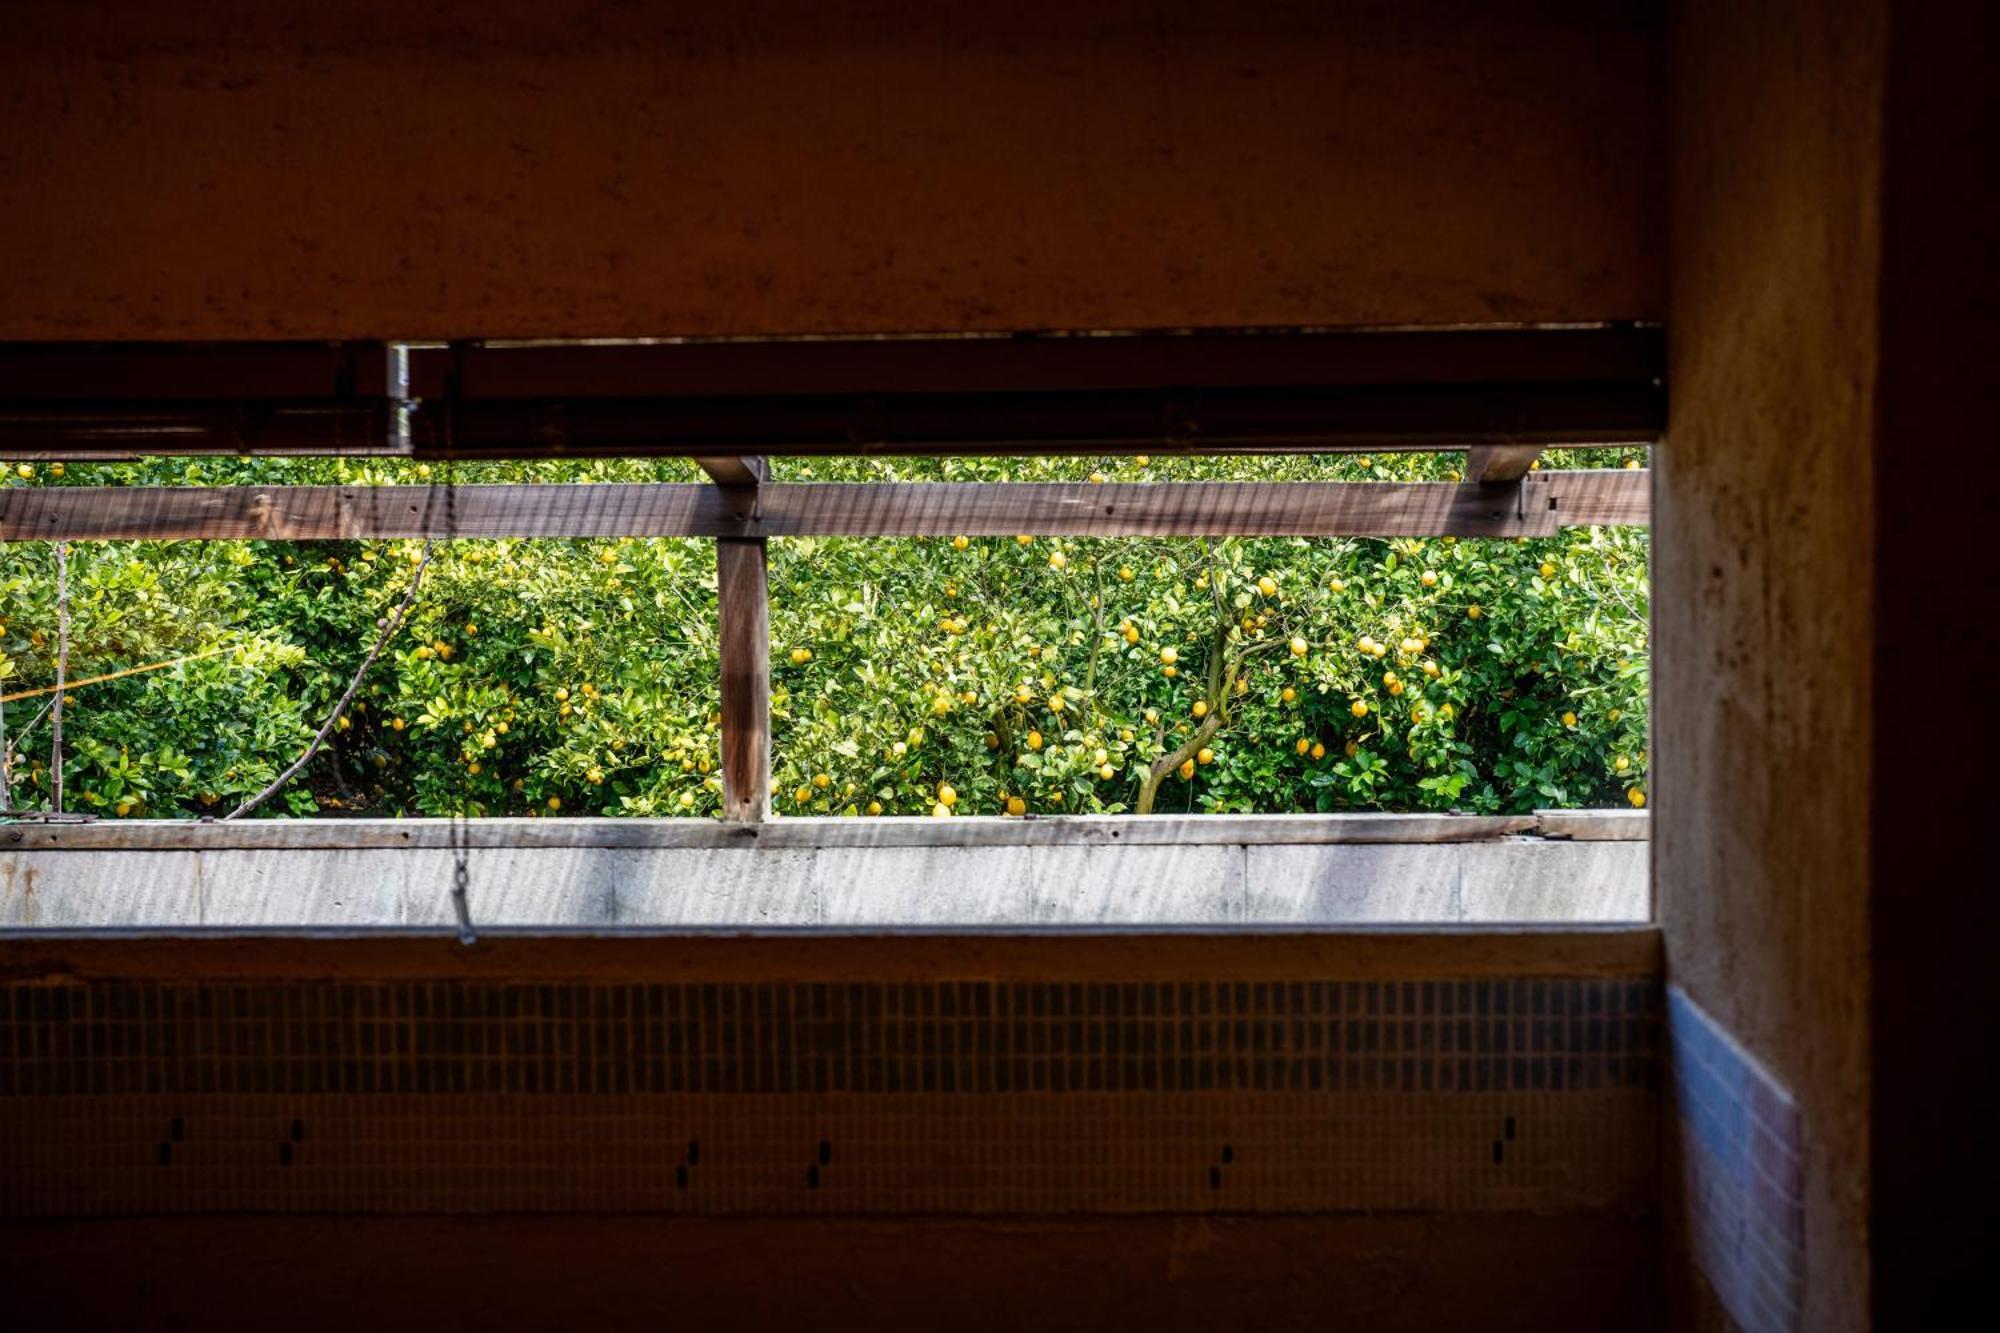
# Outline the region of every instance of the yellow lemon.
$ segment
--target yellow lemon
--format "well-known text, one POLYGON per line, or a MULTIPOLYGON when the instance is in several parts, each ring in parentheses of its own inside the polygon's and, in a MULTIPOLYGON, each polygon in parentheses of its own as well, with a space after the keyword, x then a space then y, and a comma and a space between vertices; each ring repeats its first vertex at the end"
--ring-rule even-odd
POLYGON ((1304 638, 1294 637, 1289 642, 1289 650, 1293 656, 1302 657, 1308 653, 1309 647, 1304 638))
POLYGON ((966 536, 960 535, 953 538, 951 543, 953 548, 961 551, 966 550, 969 546, 969 540, 966 536))
POLYGON ((1425 570, 1420 575, 1420 583, 1426 587, 1431 587, 1436 585, 1438 581, 1438 576, 1435 571, 1425 570))
POLYGON ((1115 774, 1115 769, 1108 763, 1100 766, 1098 772, 1101 779, 1108 780, 1112 779, 1115 774))
POLYGON ((1191 759, 1183 762, 1180 766, 1178 771, 1180 776, 1184 779, 1190 779, 1193 775, 1195 771, 1195 762, 1191 759))
POLYGON ((795 665, 802 665, 811 660, 812 654, 810 649, 803 647, 795 647, 790 654, 790 660, 795 665))
POLYGON ((1093 471, 1089 476, 1089 481, 1094 484, 1104 484, 1108 479, 1104 473, 1097 471, 1093 471))
POLYGON ((1483 613, 1479 604, 1472 604, 1467 607, 1466 614, 1469 619, 1479 619, 1483 613))
POLYGON ((1016 539, 1018 544, 1024 547, 1032 544, 1033 536, 1026 534, 1019 534, 1016 539))
POLYGON ((1121 581, 1130 582, 1134 580, 1135 576, 1134 571, 1128 566, 1121 566, 1118 571, 1117 576, 1121 581))
POLYGON ((1554 577, 1557 571, 1555 566, 1552 563, 1544 561, 1539 567, 1538 571, 1541 577, 1545 580, 1554 577))
POLYGON ((1044 746, 1044 738, 1038 730, 1032 730, 1028 733, 1027 740, 1028 748, 1032 751, 1039 751, 1044 746))
POLYGON ((948 808, 956 805, 958 798, 958 794, 950 784, 940 784, 937 793, 937 799, 938 803, 948 808))
POLYGON ((1366 702, 1361 700, 1355 700, 1350 706, 1350 711, 1354 717, 1360 718, 1365 717, 1369 710, 1366 702))
POLYGON ((1315 760, 1323 759, 1326 753, 1324 745, 1316 742, 1312 747, 1310 753, 1310 757, 1315 760))
POLYGON ((1196 758, 1198 763, 1205 765, 1212 763, 1215 757, 1214 753, 1211 748, 1204 747, 1197 752, 1196 758))
POLYGON ((1629 769, 1629 761, 1627 757, 1621 755, 1615 758, 1613 765, 1615 771, 1623 773, 1629 769))
POLYGON ((951 807, 941 802, 933 806, 931 813, 932 817, 941 818, 951 817, 951 807))
POLYGON ((1561 719, 1563 725, 1567 728, 1574 728, 1577 723, 1576 715, 1572 712, 1564 712, 1561 719))
POLYGON ((1283 702, 1289 704, 1294 702, 1297 696, 1295 690, 1291 687, 1285 687, 1281 692, 1280 697, 1283 702))
POLYGON ((1299 755, 1303 756, 1309 753, 1313 743, 1309 738, 1300 738, 1295 745, 1296 750, 1299 755))
POLYGON ((1635 787, 1628 792, 1628 799, 1635 808, 1644 808, 1647 802, 1647 797, 1643 788, 1635 787))
POLYGON ((1174 665, 1178 659, 1178 654, 1176 649, 1172 647, 1163 647, 1159 653, 1159 660, 1165 665, 1174 665))
POLYGON ((1262 576, 1257 581, 1257 588, 1264 597, 1274 597, 1278 590, 1275 580, 1268 576, 1262 576))
POLYGON ((1051 554, 1048 562, 1050 567, 1057 570, 1065 568, 1068 562, 1066 557, 1062 552, 1058 551, 1051 554))
POLYGON ((1192 714, 1197 719, 1205 717, 1209 710, 1208 705, 1205 701, 1197 701, 1192 707, 1192 714))

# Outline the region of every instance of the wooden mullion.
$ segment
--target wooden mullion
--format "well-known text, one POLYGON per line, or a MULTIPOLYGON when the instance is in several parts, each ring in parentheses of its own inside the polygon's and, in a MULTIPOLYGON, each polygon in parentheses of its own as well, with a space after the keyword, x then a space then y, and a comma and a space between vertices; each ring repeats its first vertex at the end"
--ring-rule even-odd
POLYGON ((739 823, 760 823, 769 815, 770 761, 769 709, 770 651, 768 612, 768 575, 766 542, 760 538, 720 538, 716 543, 720 632, 721 732, 724 820, 739 823))

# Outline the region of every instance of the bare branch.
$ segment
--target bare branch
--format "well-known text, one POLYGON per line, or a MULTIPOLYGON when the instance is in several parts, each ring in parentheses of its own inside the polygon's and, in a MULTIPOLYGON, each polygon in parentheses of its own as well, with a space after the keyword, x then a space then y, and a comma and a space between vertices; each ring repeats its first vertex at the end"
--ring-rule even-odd
POLYGON ((411 610, 435 545, 427 540, 412 576, 410 584, 397 608, 383 623, 378 637, 317 733, 301 755, 264 789, 225 816, 224 820, 234 820, 250 814, 291 781, 310 761, 324 744, 349 706, 365 676, 384 648, 401 628, 411 610))

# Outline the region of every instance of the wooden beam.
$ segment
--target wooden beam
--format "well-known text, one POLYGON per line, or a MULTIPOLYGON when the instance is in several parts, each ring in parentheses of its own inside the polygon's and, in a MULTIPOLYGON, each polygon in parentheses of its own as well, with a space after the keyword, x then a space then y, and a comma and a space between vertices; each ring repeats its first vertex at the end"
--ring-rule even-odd
POLYGON ((754 450, 774 457, 943 456, 961 457, 1150 454, 1164 457, 1277 453, 1432 451, 1527 439, 1551 446, 1586 447, 1656 441, 1664 418, 1660 390, 1650 382, 1567 384, 1405 384, 1326 387, 1104 391, 1077 393, 852 394, 802 398, 556 398, 426 402, 411 422, 411 449, 415 457, 477 459, 708 456, 754 450))
POLYGON ((1260 331, 540 344, 472 343, 410 350, 410 383, 423 405, 411 428, 415 453, 454 457, 800 455, 1193 454, 1459 448, 1487 444, 1608 444, 1656 439, 1664 425, 1663 338, 1655 327, 1565 329, 1352 331, 1260 331))
POLYGON ((407 348, 381 343, 261 342, 205 344, 139 343, 0 343, 0 459, 105 459, 150 454, 250 453, 327 455, 408 453, 407 348))
POLYGON ((1538 445, 1524 446, 1475 446, 1467 450, 1466 481, 1473 483, 1493 485, 1519 481, 1528 475, 1543 449, 1538 445))
POLYGON ((768 480, 769 470, 768 460, 760 456, 733 456, 696 456, 693 460, 717 485, 728 487, 759 487, 768 480))
POLYGON ((723 819, 736 823, 759 823, 768 816, 770 779, 768 578, 765 540, 726 538, 717 541, 723 795, 723 819))
POLYGON ((350 539, 607 537, 968 536, 1546 536, 1563 526, 1644 525, 1649 518, 1649 473, 1622 470, 1537 473, 1512 489, 1448 483, 1324 482, 770 484, 758 489, 754 513, 745 509, 739 489, 695 484, 507 485, 359 487, 334 486, 173 488, 0 487, 0 541, 245 539, 313 541, 350 539))

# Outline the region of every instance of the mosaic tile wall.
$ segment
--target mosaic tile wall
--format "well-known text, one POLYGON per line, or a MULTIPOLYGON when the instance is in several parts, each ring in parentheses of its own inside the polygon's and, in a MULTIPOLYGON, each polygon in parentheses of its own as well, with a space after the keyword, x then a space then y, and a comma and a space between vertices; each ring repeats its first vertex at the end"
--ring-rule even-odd
POLYGON ((0 1213, 16 1216, 195 1211, 1127 1212, 1651 1208, 1656 1189, 1656 1110, 1664 1059, 1659 986, 1641 979, 1454 981, 664 984, 413 981, 23 984, 0 988, 0 1213))
POLYGON ((1668 994, 1675 1102, 1691 1246, 1695 1259, 1734 1318, 1748 1333, 1779 1333, 1800 1328, 1804 1297, 1804 1233, 1801 1117, 1793 1099, 1728 1033, 1676 986, 1668 994))

